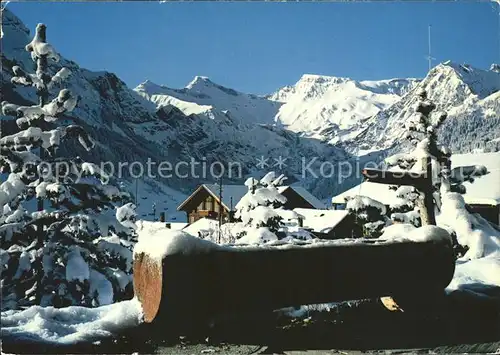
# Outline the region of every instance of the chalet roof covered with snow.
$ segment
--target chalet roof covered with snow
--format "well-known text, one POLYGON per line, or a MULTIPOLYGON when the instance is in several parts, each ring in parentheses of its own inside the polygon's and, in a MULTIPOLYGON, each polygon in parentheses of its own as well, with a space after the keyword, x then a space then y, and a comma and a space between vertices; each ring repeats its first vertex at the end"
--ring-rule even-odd
MULTIPOLYGON (((234 209, 236 205, 248 191, 248 187, 244 185, 222 185, 222 205, 229 210, 234 209)), ((281 193, 290 188, 294 190, 299 195, 311 205, 315 208, 320 209, 325 209, 326 205, 304 188, 300 186, 279 186, 277 190, 281 193)), ((178 208, 179 211, 200 189, 205 189, 218 200, 220 195, 220 185, 214 184, 203 184, 198 187, 178 208)))
POLYGON ((316 209, 325 209, 326 205, 313 195, 307 190, 304 187, 300 186, 284 186, 277 189, 280 193, 287 189, 287 188, 291 188, 301 196, 316 209))
MULTIPOLYGON (((464 185, 467 190, 464 196, 465 202, 469 204, 477 204, 496 205, 500 204, 500 152, 494 152, 492 153, 479 153, 457 154, 452 155, 452 168, 463 166, 485 166, 488 172, 486 175, 477 177, 473 183, 465 182, 464 185)), ((370 182, 364 182, 332 198, 332 204, 342 204, 346 203, 346 198, 350 198, 356 196, 367 196, 386 205, 395 205, 404 200, 397 197, 396 191, 388 189, 387 185, 370 182)))
POLYGON ((344 210, 335 210, 317 209, 295 208, 293 211, 300 215, 304 217, 303 220, 303 227, 319 233, 328 233, 344 219, 348 215, 348 211, 344 210))
MULTIPOLYGON (((234 209, 235 206, 248 191, 248 187, 244 185, 222 185, 222 204, 229 210, 234 209)), ((214 184, 204 184, 203 186, 213 195, 218 199, 220 195, 220 185, 214 184)))
POLYGON ((486 167, 488 172, 487 174, 476 178, 474 182, 465 182, 466 192, 464 196, 465 203, 472 204, 500 205, 500 152, 494 152, 492 153, 479 153, 457 154, 451 156, 452 168, 463 166, 468 166, 481 165, 486 167))
POLYGON ((332 198, 332 204, 345 204, 347 199, 352 198, 356 196, 366 196, 371 198, 385 205, 396 205, 400 203, 404 203, 404 199, 397 197, 396 190, 390 190, 387 185, 378 183, 370 182, 366 181, 332 198))

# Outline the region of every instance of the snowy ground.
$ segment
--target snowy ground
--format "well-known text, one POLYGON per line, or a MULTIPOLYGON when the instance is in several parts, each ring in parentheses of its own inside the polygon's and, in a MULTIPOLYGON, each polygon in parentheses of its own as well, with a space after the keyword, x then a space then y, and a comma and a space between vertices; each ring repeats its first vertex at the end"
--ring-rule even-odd
POLYGON ((99 342, 72 345, 23 347, 23 342, 13 342, 2 334, 5 353, 97 353, 160 354, 204 354, 208 353, 229 354, 277 353, 282 354, 318 354, 333 353, 358 354, 364 352, 403 353, 495 353, 500 347, 499 337, 500 331, 500 324, 498 316, 495 312, 488 312, 477 302, 464 301, 461 305, 456 297, 449 311, 436 317, 412 316, 403 313, 389 312, 375 301, 367 301, 338 312, 334 308, 329 312, 316 313, 304 319, 270 322, 268 317, 254 315, 252 319, 245 319, 223 323, 200 337, 182 337, 170 340, 159 328, 155 330, 143 324, 131 329, 128 333, 116 334, 112 341, 103 340, 99 342))
POLYGON ((15 337, 16 341, 23 342, 45 343, 63 345, 87 342, 94 342, 104 338, 110 337, 126 329, 138 326, 142 321, 142 307, 137 299, 129 300, 96 308, 77 307, 77 306, 61 308, 34 306, 22 311, 8 311, 2 312, 1 327, 0 333, 3 339, 15 337))
POLYGON ((187 196, 178 191, 171 188, 157 181, 139 179, 137 182, 135 180, 126 182, 126 190, 135 196, 137 190, 137 215, 138 219, 151 221, 158 220, 161 212, 165 212, 167 222, 186 222, 186 214, 182 211, 177 211, 177 207, 184 201, 187 196))

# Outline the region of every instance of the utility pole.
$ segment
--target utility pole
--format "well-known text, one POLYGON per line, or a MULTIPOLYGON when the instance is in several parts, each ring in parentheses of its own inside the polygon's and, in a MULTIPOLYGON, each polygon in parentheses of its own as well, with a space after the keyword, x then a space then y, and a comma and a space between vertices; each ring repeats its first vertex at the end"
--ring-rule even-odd
POLYGON ((135 205, 138 206, 138 178, 134 179, 136 180, 135 183, 135 205))
MULTIPOLYGON (((500 0, 492 0, 497 3, 498 15, 498 32, 499 44, 498 42, 499 48, 499 62, 500 60, 500 0)), ((499 63, 500 65, 500 62, 499 63)))
POLYGON ((222 204, 222 194, 223 190, 222 183, 222 175, 219 179, 219 202, 218 225, 218 242, 219 244, 221 240, 221 236, 222 214, 223 207, 222 204))
POLYGON ((230 207, 229 218, 229 222, 232 223, 233 221, 233 198, 231 195, 230 200, 230 207))

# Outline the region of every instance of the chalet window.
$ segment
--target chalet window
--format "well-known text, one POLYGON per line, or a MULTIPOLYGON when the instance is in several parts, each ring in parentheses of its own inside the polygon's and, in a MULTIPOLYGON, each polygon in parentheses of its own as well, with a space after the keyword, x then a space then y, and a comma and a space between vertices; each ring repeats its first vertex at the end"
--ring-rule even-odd
POLYGON ((208 210, 213 211, 214 209, 213 204, 214 200, 212 196, 208 196, 206 200, 206 204, 205 209, 208 210))
POLYGON ((219 211, 220 213, 220 208, 219 208, 220 206, 218 202, 219 201, 214 201, 214 208, 213 210, 218 213, 219 211))

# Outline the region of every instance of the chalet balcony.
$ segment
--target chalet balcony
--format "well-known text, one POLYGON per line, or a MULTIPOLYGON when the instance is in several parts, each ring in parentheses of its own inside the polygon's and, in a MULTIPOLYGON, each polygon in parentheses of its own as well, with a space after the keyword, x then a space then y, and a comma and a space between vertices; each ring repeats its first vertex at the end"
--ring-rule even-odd
POLYGON ((197 214, 199 218, 204 218, 217 219, 218 217, 218 212, 209 210, 199 210, 198 209, 197 214))

